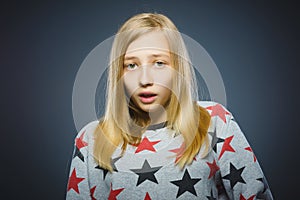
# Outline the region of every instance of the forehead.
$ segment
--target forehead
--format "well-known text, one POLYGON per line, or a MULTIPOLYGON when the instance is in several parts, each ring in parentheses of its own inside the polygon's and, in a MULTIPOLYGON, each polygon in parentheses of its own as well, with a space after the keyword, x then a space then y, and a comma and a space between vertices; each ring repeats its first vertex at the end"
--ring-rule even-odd
POLYGON ((131 55, 143 52, 147 53, 151 52, 164 53, 169 53, 169 45, 167 40, 163 32, 159 31, 152 31, 141 36, 132 42, 128 47, 126 51, 126 55, 131 55))

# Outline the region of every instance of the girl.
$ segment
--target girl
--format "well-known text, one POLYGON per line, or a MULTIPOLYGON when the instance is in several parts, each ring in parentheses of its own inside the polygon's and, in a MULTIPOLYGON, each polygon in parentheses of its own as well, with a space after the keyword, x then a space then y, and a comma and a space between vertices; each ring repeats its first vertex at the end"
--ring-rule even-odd
POLYGON ((194 101, 197 96, 194 91, 196 87, 194 72, 183 41, 177 29, 170 19, 161 14, 143 13, 132 17, 121 26, 114 40, 110 58, 106 108, 104 116, 99 120, 91 122, 81 129, 75 140, 75 148, 71 165, 66 199, 273 199, 262 171, 253 152, 241 130, 230 112, 223 106, 215 102, 207 101, 194 101))

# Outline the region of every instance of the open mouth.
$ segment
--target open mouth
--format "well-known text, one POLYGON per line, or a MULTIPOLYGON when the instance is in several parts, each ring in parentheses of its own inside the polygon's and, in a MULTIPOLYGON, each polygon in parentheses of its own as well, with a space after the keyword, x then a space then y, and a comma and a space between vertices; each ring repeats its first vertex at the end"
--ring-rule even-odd
POLYGON ((145 92, 141 93, 138 95, 141 101, 141 102, 146 103, 150 103, 154 102, 157 96, 157 94, 152 93, 148 92, 145 92))
POLYGON ((140 97, 144 97, 147 98, 155 96, 158 96, 156 94, 150 93, 143 93, 139 94, 140 97))

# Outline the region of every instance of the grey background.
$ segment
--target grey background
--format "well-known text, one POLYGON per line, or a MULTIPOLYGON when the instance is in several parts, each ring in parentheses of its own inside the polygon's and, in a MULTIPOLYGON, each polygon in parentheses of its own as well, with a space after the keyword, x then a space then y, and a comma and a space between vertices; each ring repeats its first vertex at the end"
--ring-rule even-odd
POLYGON ((113 35, 124 21, 133 14, 145 11, 163 13, 170 17, 181 31, 199 42, 211 56, 217 65, 223 77, 227 94, 227 107, 234 115, 252 146, 268 180, 275 199, 297 199, 299 160, 297 149, 299 138, 299 92, 299 20, 298 7, 291 1, 279 4, 272 1, 231 1, 225 2, 185 1, 155 1, 133 0, 131 1, 111 1, 111 3, 96 1, 57 2, 11 1, 7 3, 2 2, 0 7, 1 23, 0 47, 1 57, 1 163, 1 196, 8 196, 12 199, 64 199, 74 138, 77 133, 73 122, 72 111, 72 89, 76 74, 83 60, 92 49, 103 40, 113 35))

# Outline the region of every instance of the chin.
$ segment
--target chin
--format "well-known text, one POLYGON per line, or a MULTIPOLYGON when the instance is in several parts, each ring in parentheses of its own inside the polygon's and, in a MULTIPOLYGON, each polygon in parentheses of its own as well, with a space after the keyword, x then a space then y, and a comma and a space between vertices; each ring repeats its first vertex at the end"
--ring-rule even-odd
POLYGON ((139 103, 139 108, 145 112, 154 112, 160 109, 161 109, 162 106, 160 104, 156 103, 147 104, 139 103))

